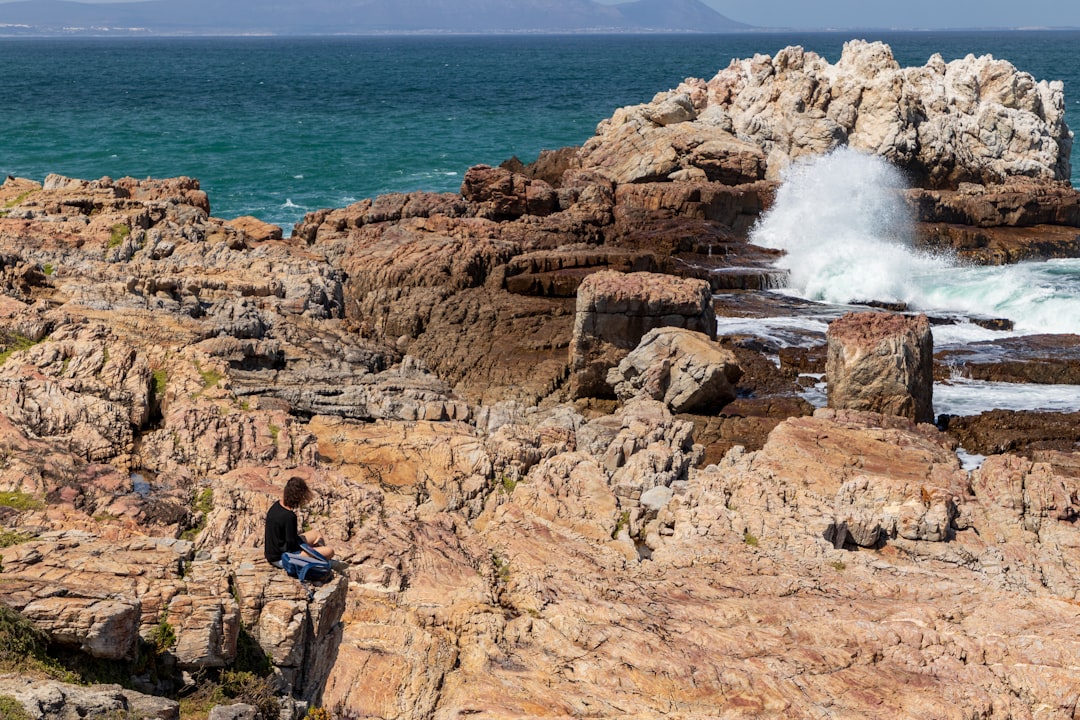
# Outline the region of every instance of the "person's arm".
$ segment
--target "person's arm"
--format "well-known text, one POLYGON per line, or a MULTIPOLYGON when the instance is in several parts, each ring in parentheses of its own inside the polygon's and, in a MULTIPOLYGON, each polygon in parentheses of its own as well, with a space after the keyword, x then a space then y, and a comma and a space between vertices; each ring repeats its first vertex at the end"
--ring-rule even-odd
POLYGON ((297 519, 295 513, 292 513, 292 522, 286 523, 285 532, 285 546, 287 552, 300 552, 300 543, 303 542, 302 537, 297 530, 297 519))

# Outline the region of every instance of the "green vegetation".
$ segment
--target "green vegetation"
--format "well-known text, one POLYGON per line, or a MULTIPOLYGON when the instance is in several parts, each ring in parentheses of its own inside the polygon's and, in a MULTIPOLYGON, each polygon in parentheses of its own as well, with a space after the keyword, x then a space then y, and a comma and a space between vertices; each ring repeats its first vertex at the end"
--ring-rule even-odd
POLYGON ((149 641, 158 655, 162 654, 166 652, 174 646, 177 640, 175 630, 171 624, 167 621, 167 615, 163 613, 158 623, 150 634, 149 641))
POLYGON ((18 491, 4 491, 0 493, 0 506, 8 507, 20 511, 26 511, 39 509, 43 508, 45 503, 41 500, 32 495, 18 491))
POLYGON ((281 428, 271 422, 268 427, 270 433, 273 441, 276 445, 281 428))
POLYGON ((199 682, 194 693, 180 700, 180 720, 205 720, 213 706, 234 703, 244 703, 254 706, 264 718, 277 717, 280 712, 278 698, 270 679, 260 677, 253 673, 244 671, 224 670, 216 682, 212 681, 199 682))
POLYGON ((153 392, 156 397, 160 398, 164 394, 168 379, 168 374, 166 370, 162 368, 152 371, 153 387, 153 392))
POLYGON ((505 474, 501 476, 500 487, 501 491, 507 494, 512 494, 518 482, 510 476, 505 474))
POLYGON ((107 247, 110 249, 117 247, 122 244, 125 239, 130 236, 131 230, 128 225, 121 223, 116 223, 111 228, 111 233, 107 247))
POLYGON ((50 263, 45 263, 42 268, 43 272, 46 276, 50 276, 54 274, 56 268, 50 263))
POLYGON ((203 370, 198 362, 196 362, 196 367, 202 379, 204 390, 215 387, 220 383, 224 376, 219 372, 213 369, 203 370))
POLYGON ((3 528, 0 532, 0 548, 4 548, 24 543, 34 538, 29 534, 3 528))
POLYGON ((623 530, 629 526, 630 520, 630 515, 629 511, 623 511, 618 520, 614 529, 613 530, 611 535, 612 539, 616 539, 623 530))
POLYGON ((20 204, 29 196, 39 191, 39 189, 35 188, 26 191, 17 196, 13 199, 4 204, 4 208, 10 209, 20 204))
POLYGON ((4 346, 4 350, 0 352, 0 365, 4 364, 11 355, 15 352, 25 350, 33 346, 39 342, 17 333, 7 337, 4 346))
POLYGON ((748 530, 744 532, 744 543, 748 545, 753 547, 757 547, 759 543, 758 538, 752 535, 748 530))
POLYGON ((510 564, 508 559, 502 557, 497 551, 492 551, 491 557, 496 576, 499 581, 504 583, 510 580, 510 564))
POLYGON ((309 708, 305 716, 304 720, 333 720, 329 712, 323 708, 319 707, 312 707, 314 708, 309 708))
POLYGON ((72 682, 72 676, 55 661, 46 654, 49 640, 47 634, 16 611, 0 603, 0 672, 8 672, 56 679, 67 682, 72 682))
POLYGON ((834 568, 838 572, 842 571, 846 569, 846 564, 842 561, 838 560, 830 563, 829 562, 830 566, 834 568))
POLYGON ((209 513, 214 509, 213 498, 213 488, 204 488, 195 499, 194 506, 195 510, 205 514, 209 513))
POLYGON ((0 697, 0 718, 4 718, 4 720, 33 720, 32 716, 28 713, 23 705, 13 697, 4 695, 0 697))
POLYGON ((180 538, 184 540, 194 541, 205 527, 207 515, 213 510, 213 490, 210 488, 206 488, 193 498, 192 505, 193 510, 200 514, 200 518, 197 524, 187 529, 181 534, 180 538))

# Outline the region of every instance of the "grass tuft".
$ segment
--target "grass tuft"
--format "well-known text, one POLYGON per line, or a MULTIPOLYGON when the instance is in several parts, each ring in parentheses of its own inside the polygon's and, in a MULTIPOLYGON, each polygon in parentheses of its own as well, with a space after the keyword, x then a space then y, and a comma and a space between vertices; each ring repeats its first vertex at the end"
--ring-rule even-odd
POLYGON ((116 223, 111 228, 111 232, 107 247, 110 249, 117 247, 123 243, 126 238, 130 236, 131 230, 128 225, 121 223, 116 223))
POLYGON ((32 495, 18 491, 4 491, 0 493, 0 506, 11 508, 18 511, 27 511, 40 509, 44 507, 45 503, 38 498, 32 495))

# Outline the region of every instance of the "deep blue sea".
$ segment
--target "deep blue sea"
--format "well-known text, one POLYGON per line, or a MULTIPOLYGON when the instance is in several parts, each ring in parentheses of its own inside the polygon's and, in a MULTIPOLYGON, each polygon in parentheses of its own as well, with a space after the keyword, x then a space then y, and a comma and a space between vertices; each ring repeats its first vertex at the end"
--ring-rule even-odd
POLYGON ((922 65, 936 51, 948 61, 972 53, 1006 59, 1037 78, 1065 81, 1071 128, 1080 125, 1080 32, 944 33, 862 33, 606 36, 527 36, 177 39, 173 38, 0 38, 0 66, 6 110, 0 129, 0 173, 41 180, 51 172, 82 178, 186 175, 198 178, 210 196, 213 214, 228 218, 249 213, 288 228, 308 210, 339 206, 387 191, 458 190, 465 169, 479 163, 496 164, 513 155, 529 162, 543 149, 582 144, 617 107, 644 102, 688 77, 710 78, 732 60, 799 44, 836 62, 844 41, 857 37, 888 42, 902 65, 922 65))

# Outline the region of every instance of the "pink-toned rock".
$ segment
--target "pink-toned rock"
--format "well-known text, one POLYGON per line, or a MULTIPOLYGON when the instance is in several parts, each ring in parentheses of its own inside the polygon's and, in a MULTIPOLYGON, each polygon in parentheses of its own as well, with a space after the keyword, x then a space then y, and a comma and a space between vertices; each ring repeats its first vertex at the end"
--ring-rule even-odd
POLYGON ((573 397, 610 397, 614 393, 606 379, 608 370, 617 365, 641 340, 650 329, 661 327, 675 327, 700 332, 711 338, 715 337, 715 320, 709 284, 704 281, 647 273, 631 273, 599 272, 588 277, 579 287, 573 337, 570 353, 570 392, 573 397))
POLYGON ((929 322, 925 316, 911 318, 900 315, 879 313, 849 313, 831 324, 827 333, 828 343, 827 370, 829 407, 866 410, 908 417, 920 422, 932 422, 933 343, 929 322))
POLYGON ((666 327, 650 330, 634 350, 608 373, 607 381, 614 389, 617 396, 624 401, 639 395, 663 401, 673 413, 698 412, 705 414, 719 409, 736 398, 734 384, 742 374, 733 353, 729 350, 722 348, 703 334, 679 328, 666 327))
POLYGON ((467 201, 479 204, 481 214, 486 217, 503 220, 516 218, 525 215, 549 215, 558 208, 558 199, 556 193, 546 182, 517 174, 505 169, 481 165, 469 168, 464 178, 461 191, 462 197, 467 201))
POLYGON ((228 224, 254 242, 263 242, 282 239, 282 230, 279 226, 268 223, 251 216, 243 216, 231 220, 228 224))

